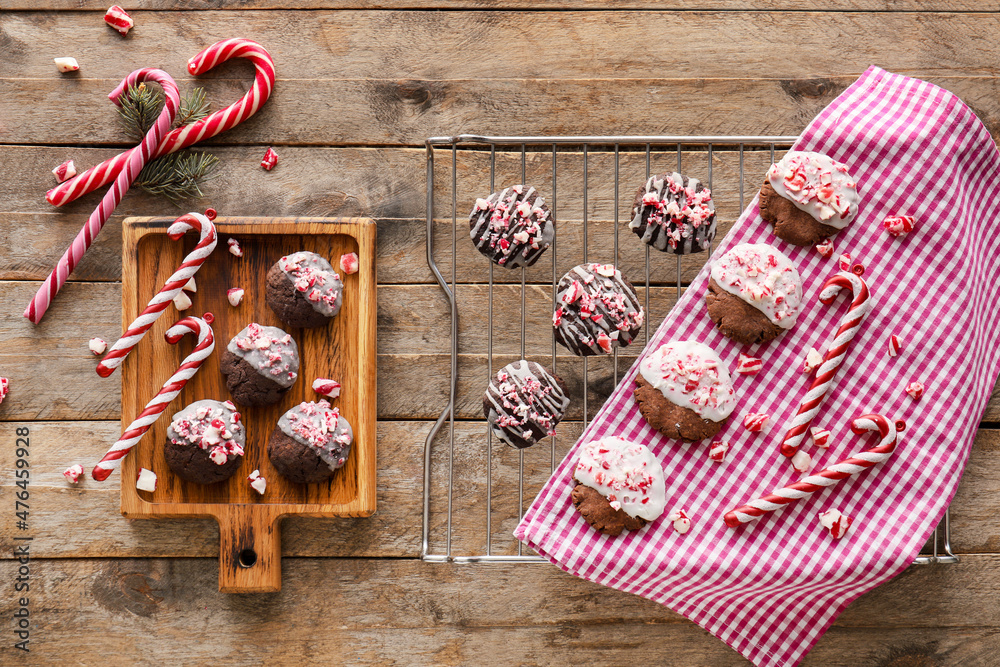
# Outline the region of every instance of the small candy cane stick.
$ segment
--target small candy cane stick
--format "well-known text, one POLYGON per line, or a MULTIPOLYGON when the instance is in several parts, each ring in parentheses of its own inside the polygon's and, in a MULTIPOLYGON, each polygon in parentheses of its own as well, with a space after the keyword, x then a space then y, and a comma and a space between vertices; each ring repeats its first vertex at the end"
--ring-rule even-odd
MULTIPOLYGON (((200 75, 212 69, 220 63, 233 58, 245 58, 252 62, 256 70, 254 85, 241 99, 229 106, 213 113, 201 120, 175 129, 162 139, 151 160, 186 148, 200 141, 209 139, 241 123, 254 115, 267 100, 275 84, 275 70, 270 54, 258 43, 248 39, 237 39, 223 40, 205 49, 188 62, 188 70, 193 75, 200 75)), ((46 195, 46 200, 54 206, 62 206, 90 192, 115 178, 134 149, 105 161, 50 190, 46 195)))
POLYGON ((768 495, 727 513, 724 518, 727 525, 733 527, 755 520, 766 513, 778 510, 791 503, 837 483, 841 480, 859 473, 887 460, 897 446, 897 433, 905 430, 905 423, 900 420, 893 425, 886 417, 878 414, 868 414, 855 419, 852 424, 852 431, 859 435, 869 431, 879 431, 880 443, 873 448, 857 453, 852 457, 829 467, 788 486, 774 491, 768 495))
POLYGON ((188 317, 180 320, 167 330, 165 337, 168 343, 175 344, 187 333, 198 335, 197 345, 184 360, 178 369, 168 380, 95 467, 92 472, 92 477, 98 481, 103 481, 117 468, 121 465, 121 461, 157 420, 169 404, 179 393, 205 360, 214 351, 214 335, 211 326, 202 319, 195 317, 188 317))
POLYGON ((130 151, 114 183, 59 261, 55 268, 40 288, 24 312, 24 316, 34 324, 38 324, 52 301, 105 224, 138 175, 163 136, 169 131, 179 106, 179 92, 174 80, 166 73, 157 69, 145 68, 131 72, 109 96, 113 102, 120 105, 119 98, 127 87, 143 81, 155 81, 163 88, 165 99, 164 107, 155 123, 138 146, 130 151))
POLYGON ((820 301, 826 305, 831 304, 843 288, 849 290, 853 295, 853 301, 838 330, 833 342, 825 355, 814 380, 796 414, 781 446, 781 453, 789 458, 795 455, 808 432, 809 427, 831 386, 837 371, 844 361, 850 343, 855 336, 870 308, 871 302, 868 286, 861 277, 865 268, 857 263, 851 272, 842 271, 829 278, 824 284, 819 297, 820 301))
POLYGON ((172 240, 180 240, 186 232, 193 229, 200 232, 200 240, 196 246, 185 258, 179 267, 136 319, 130 324, 122 337, 115 343, 96 369, 97 373, 102 377, 109 377, 142 338, 182 289, 192 278, 215 248, 217 243, 217 236, 215 227, 210 220, 215 217, 214 212, 211 217, 193 212, 180 217, 168 228, 167 233, 172 240))

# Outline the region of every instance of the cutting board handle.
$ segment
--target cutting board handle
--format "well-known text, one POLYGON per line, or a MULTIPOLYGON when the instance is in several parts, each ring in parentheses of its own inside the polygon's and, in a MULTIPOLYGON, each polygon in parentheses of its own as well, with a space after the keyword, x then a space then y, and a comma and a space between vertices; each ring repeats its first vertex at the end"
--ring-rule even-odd
POLYGON ((241 504, 224 506, 217 517, 220 528, 220 559, 219 592, 232 593, 276 592, 281 590, 281 547, 278 517, 272 515, 266 505, 241 504))

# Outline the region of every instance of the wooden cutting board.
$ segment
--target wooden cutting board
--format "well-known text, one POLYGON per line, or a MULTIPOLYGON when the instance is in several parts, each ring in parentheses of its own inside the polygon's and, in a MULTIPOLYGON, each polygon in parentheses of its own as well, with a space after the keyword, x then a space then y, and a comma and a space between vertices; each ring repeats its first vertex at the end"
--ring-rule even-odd
MULTIPOLYGON (((220 525, 220 592, 266 592, 281 590, 279 518, 290 515, 327 517, 372 515, 376 508, 376 282, 374 262, 375 221, 367 219, 277 218, 219 218, 214 221, 219 235, 218 246, 196 274, 197 292, 191 295, 193 306, 182 312, 169 307, 122 365, 122 428, 136 417, 195 345, 194 336, 187 336, 174 346, 165 342, 164 333, 181 316, 214 314, 215 350, 122 464, 121 511, 128 518, 215 517, 220 525), (172 473, 163 456, 166 431, 173 414, 197 399, 230 399, 219 364, 229 340, 250 322, 281 327, 291 333, 298 345, 301 363, 299 378, 278 404, 258 408, 240 407, 247 435, 244 459, 238 472, 226 482, 207 486, 185 482, 172 473), (322 399, 310 387, 316 377, 336 379, 343 387, 341 396, 331 402, 352 425, 355 438, 348 460, 329 483, 302 485, 287 481, 270 465, 265 446, 281 414, 298 403, 322 399), (265 303, 264 286, 267 271, 281 256, 306 249, 327 258, 339 273, 339 256, 356 251, 361 264, 358 273, 343 276, 344 296, 341 312, 326 326, 314 329, 291 328, 281 322, 265 303), (136 490, 134 481, 143 466, 158 474, 158 488, 152 493, 136 490), (263 497, 248 485, 247 475, 258 468, 268 483, 263 497), (227 289, 240 286, 246 290, 242 304, 234 308, 227 300, 227 289), (228 238, 237 238, 244 252, 242 259, 228 253, 228 238)), ((174 218, 131 218, 124 220, 122 281, 123 328, 134 319, 199 240, 193 231, 174 242, 165 233, 174 218)))

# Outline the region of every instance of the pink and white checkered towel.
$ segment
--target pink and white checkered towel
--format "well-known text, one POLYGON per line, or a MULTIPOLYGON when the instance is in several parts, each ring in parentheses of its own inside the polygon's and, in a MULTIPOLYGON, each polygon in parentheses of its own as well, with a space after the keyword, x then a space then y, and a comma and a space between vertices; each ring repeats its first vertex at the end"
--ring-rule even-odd
POLYGON ((652 337, 652 349, 670 340, 699 340, 714 348, 732 370, 741 351, 764 358, 764 370, 756 376, 733 375, 739 404, 717 439, 733 444, 725 464, 709 461, 706 443, 685 444, 654 432, 641 417, 632 395, 638 364, 633 366, 582 436, 581 443, 613 434, 648 445, 665 467, 668 507, 685 508, 693 523, 689 534, 676 533, 665 515, 642 530, 608 538, 591 529, 574 510, 570 495, 579 442, 567 455, 529 509, 514 536, 573 575, 657 601, 705 628, 759 666, 797 665, 850 602, 907 569, 943 515, 957 487, 1000 364, 1000 156, 988 131, 958 97, 933 85, 872 67, 811 122, 793 149, 822 152, 848 165, 861 193, 860 211, 854 223, 835 237, 835 257, 825 260, 814 249, 791 246, 773 236, 753 200, 715 252, 720 254, 740 243, 771 242, 795 263, 803 279, 805 297, 797 325, 770 344, 745 348, 719 335, 703 305, 710 270, 707 265, 652 337), (724 513, 801 477, 778 451, 780 443, 812 379, 799 370, 810 347, 825 351, 850 302, 842 295, 829 307, 816 300, 821 283, 837 271, 837 256, 844 251, 864 265, 874 302, 813 424, 832 431, 829 451, 809 447, 816 471, 875 444, 875 437, 851 434, 850 420, 873 411, 908 423, 897 450, 887 462, 742 527, 730 530, 723 522, 724 513), (834 507, 855 520, 846 537, 834 541, 818 522, 817 513, 834 507), (886 215, 914 215, 916 230, 896 240, 881 227, 886 215), (770 413, 773 426, 763 435, 747 432, 740 423, 747 412, 770 413), (923 381, 927 391, 918 403, 903 392, 910 380, 923 381), (897 358, 887 356, 888 338, 897 334, 905 347, 897 358))

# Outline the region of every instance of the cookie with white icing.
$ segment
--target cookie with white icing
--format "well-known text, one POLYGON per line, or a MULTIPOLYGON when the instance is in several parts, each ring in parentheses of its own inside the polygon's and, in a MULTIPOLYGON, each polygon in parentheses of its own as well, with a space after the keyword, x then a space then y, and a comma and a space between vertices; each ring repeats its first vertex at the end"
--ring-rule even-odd
POLYGON ((167 431, 167 440, 164 453, 167 464, 175 474, 187 481, 200 484, 211 484, 223 481, 234 475, 242 463, 246 441, 245 429, 235 405, 228 401, 200 400, 190 404, 173 415, 167 431))
POLYGON ((693 341, 673 341, 662 345, 648 354, 640 361, 634 393, 640 412, 652 428, 669 437, 693 442, 712 437, 719 432, 737 404, 730 374, 718 355, 708 345, 693 341))
POLYGON ((856 217, 860 199, 855 181, 846 165, 820 153, 792 151, 770 167, 760 192, 759 205, 761 217, 773 225, 775 236, 795 245, 808 246, 814 245, 846 228, 856 217))
POLYGON ((495 193, 484 199, 477 199, 469 218, 471 239, 478 250, 496 264, 508 268, 533 265, 551 244, 554 234, 554 224, 544 200, 533 187, 518 184, 495 193))
POLYGON ((739 244, 720 257, 713 259, 706 300, 709 315, 722 334, 733 340, 747 345, 768 342, 795 324, 802 300, 802 281, 797 269, 785 255, 769 244, 739 244))
POLYGON ((641 328, 644 318, 644 313, 632 285, 613 264, 580 264, 563 276, 557 286, 556 305, 553 318, 555 340, 578 356, 590 356, 611 353, 612 349, 629 345, 641 328))
POLYGON ((501 368, 491 380, 483 399, 483 410, 494 435, 510 445, 519 449, 529 447, 544 437, 555 435, 555 427, 563 417, 570 402, 567 390, 563 380, 535 362, 520 360, 501 368))
POLYGON ((287 411, 280 417, 268 443, 268 456, 277 471, 291 481, 304 484, 325 482, 333 477, 336 471, 347 463, 353 440, 353 430, 347 419, 341 415, 338 408, 332 408, 326 400, 315 402, 304 402, 287 411))
POLYGON ((265 298, 268 305, 283 322, 293 327, 313 328, 323 325, 338 314, 342 305, 344 286, 340 276, 334 269, 328 260, 313 252, 301 251, 280 258, 269 270, 266 277, 265 298))
POLYGON ((608 436, 581 446, 573 474, 576 484, 571 495, 575 508, 593 528, 606 535, 617 536, 624 530, 637 530, 659 517, 664 512, 666 488, 662 465, 645 445, 633 443, 617 436, 608 436))
POLYGON ((706 250, 713 240, 716 232, 716 216, 710 190, 696 179, 674 172, 650 176, 635 194, 629 228, 645 243, 658 250, 678 254, 690 254, 706 250))
POLYGON ((220 361, 220 370, 226 377, 227 387, 235 402, 246 406, 259 406, 272 404, 280 400, 298 378, 299 358, 297 345, 291 335, 279 328, 251 323, 231 339, 220 361))

